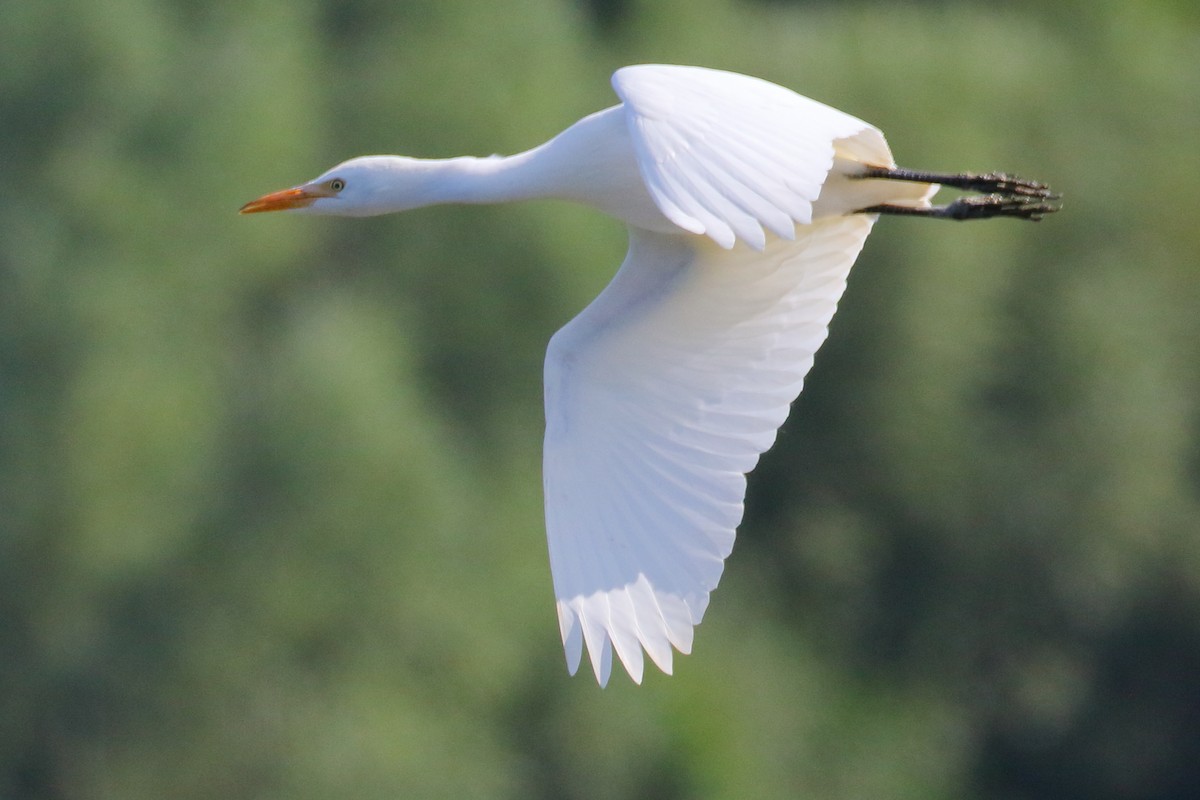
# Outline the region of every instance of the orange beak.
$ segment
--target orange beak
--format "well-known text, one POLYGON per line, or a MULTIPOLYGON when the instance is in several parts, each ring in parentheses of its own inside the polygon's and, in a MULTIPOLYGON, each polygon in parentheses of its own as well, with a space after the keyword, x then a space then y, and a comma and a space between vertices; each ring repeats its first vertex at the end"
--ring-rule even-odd
POLYGON ((320 195, 309 191, 306 187, 300 186, 271 193, 263 196, 244 205, 238 212, 244 214, 295 209, 308 206, 317 199, 320 195))

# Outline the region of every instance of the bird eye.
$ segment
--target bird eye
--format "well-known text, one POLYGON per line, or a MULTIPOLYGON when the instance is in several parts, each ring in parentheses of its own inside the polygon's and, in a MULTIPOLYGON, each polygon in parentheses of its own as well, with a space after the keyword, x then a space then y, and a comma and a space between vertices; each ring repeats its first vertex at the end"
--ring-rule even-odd
POLYGON ((338 192, 342 191, 345 187, 345 180, 338 178, 334 178, 329 183, 329 188, 334 192, 338 192))

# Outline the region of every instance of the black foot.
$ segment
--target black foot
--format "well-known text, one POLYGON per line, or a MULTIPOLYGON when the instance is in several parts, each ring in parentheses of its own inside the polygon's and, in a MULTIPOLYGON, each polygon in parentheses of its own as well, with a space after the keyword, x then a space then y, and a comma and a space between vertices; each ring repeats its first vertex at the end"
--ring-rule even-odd
POLYGON ((919 216, 958 220, 968 220, 1007 217, 1037 221, 1047 214, 1058 210, 1060 206, 1051 202, 1045 202, 1044 198, 1019 195, 990 194, 960 198, 947 205, 919 208, 886 205, 879 205, 861 209, 865 213, 875 213, 910 216, 919 216))

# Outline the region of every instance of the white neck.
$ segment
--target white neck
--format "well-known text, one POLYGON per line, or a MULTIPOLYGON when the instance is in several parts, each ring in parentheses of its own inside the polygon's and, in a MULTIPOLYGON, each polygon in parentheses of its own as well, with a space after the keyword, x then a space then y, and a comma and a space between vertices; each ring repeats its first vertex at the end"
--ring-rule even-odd
POLYGON ((379 179, 372 188, 365 213, 388 213, 427 205, 455 203, 481 204, 544 198, 564 199, 589 205, 633 225, 669 233, 679 230, 661 214, 645 188, 620 105, 584 118, 548 142, 514 156, 462 157, 447 159, 418 159, 395 156, 366 157, 379 179))
MULTIPOLYGON (((493 156, 488 158, 460 157, 445 159, 420 159, 398 156, 366 156, 347 162, 347 166, 368 167, 366 184, 360 201, 349 213, 370 215, 391 213, 430 205, 460 203, 496 203, 549 196, 554 193, 547 186, 546 177, 530 151, 510 157, 493 156)), ((340 174, 336 167, 329 175, 340 174)))
POLYGON ((546 197, 554 194, 534 157, 534 150, 512 156, 494 156, 479 158, 469 156, 446 159, 422 159, 417 161, 429 179, 428 196, 431 203, 487 204, 546 197))

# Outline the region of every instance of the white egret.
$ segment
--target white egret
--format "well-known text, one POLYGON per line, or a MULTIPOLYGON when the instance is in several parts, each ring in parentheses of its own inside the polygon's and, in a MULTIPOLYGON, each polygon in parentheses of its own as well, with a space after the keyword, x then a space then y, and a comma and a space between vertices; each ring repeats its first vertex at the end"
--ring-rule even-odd
POLYGON ((1056 208, 1047 186, 998 173, 943 175, 898 169, 881 132, 866 122, 761 79, 698 67, 645 65, 620 68, 611 79, 621 103, 586 117, 542 145, 510 157, 427 159, 372 155, 345 161, 312 181, 257 199, 240 209, 245 213, 281 210, 347 216, 377 215, 441 203, 489 203, 555 197, 594 207, 628 224, 629 248, 623 265, 600 295, 550 340, 545 365, 544 493, 550 563, 568 669, 575 674, 585 645, 600 685, 609 679, 613 649, 635 682, 643 678, 643 649, 663 672, 672 672, 672 647, 687 654, 743 515, 746 475, 772 445, 819 347, 864 240, 881 212, 961 220, 1001 216, 1035 220, 1056 208), (940 184, 977 192, 940 207, 929 203, 940 184))

